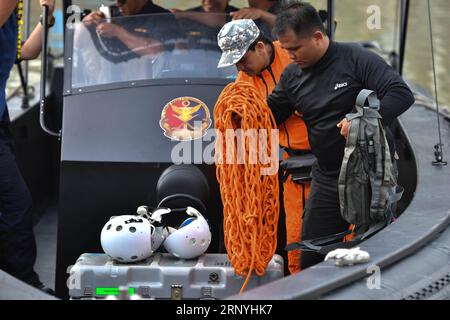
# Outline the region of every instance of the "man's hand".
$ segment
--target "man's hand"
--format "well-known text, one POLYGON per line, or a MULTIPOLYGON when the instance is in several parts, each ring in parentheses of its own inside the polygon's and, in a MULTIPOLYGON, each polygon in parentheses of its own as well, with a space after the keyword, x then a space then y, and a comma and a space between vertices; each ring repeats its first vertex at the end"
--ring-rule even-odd
POLYGON ((53 16, 53 14, 55 7, 55 0, 40 0, 40 6, 43 7, 45 5, 47 5, 49 9, 49 17, 53 16))
POLYGON ((93 11, 84 18, 83 21, 84 22, 86 26, 90 26, 92 24, 99 24, 101 20, 105 19, 105 18, 102 12, 98 11, 93 11))
POLYGON ((257 8, 243 8, 237 11, 229 13, 232 16, 233 20, 244 19, 249 19, 256 20, 261 18, 265 11, 262 10, 257 8))
POLYGON ((108 38, 117 37, 119 32, 120 32, 120 27, 112 23, 101 23, 97 25, 96 30, 99 35, 105 38, 108 38))
POLYGON ((346 139, 348 138, 349 128, 350 123, 345 117, 344 119, 340 121, 337 125, 338 128, 340 128, 340 134, 346 138, 346 139))

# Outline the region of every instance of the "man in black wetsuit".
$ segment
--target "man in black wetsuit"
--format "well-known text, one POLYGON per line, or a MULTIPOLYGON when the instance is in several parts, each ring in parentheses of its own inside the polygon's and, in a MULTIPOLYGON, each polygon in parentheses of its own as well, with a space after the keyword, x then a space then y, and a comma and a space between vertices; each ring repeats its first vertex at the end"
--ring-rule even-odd
MULTIPOLYGON (((286 67, 276 88, 268 98, 268 104, 278 124, 283 123, 296 111, 302 114, 308 129, 308 135, 312 150, 318 160, 313 168, 311 188, 303 215, 302 239, 306 240, 335 234, 347 230, 350 226, 340 215, 338 191, 338 177, 345 147, 345 140, 348 134, 349 123, 344 116, 353 110, 358 93, 364 88, 374 90, 381 102, 380 112, 383 118, 383 124, 387 125, 411 106, 415 100, 412 93, 399 74, 387 64, 380 57, 356 44, 347 44, 334 42, 327 37, 323 25, 316 9, 307 3, 297 3, 287 7, 277 15, 274 31, 277 35, 282 47, 287 50, 294 63, 286 67)), ((301 270, 322 261, 324 257, 317 253, 303 252, 301 262, 301 270)), ((393 144, 391 139, 391 153, 393 144)))

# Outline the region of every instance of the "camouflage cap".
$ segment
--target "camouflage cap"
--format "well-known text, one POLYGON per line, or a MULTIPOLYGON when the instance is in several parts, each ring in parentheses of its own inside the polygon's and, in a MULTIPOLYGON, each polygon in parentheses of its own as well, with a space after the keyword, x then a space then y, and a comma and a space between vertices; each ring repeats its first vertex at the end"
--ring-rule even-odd
POLYGON ((219 47, 222 51, 222 55, 218 64, 218 68, 228 67, 238 62, 245 54, 249 47, 260 35, 260 31, 252 19, 239 19, 226 23, 219 32, 217 38, 219 47))

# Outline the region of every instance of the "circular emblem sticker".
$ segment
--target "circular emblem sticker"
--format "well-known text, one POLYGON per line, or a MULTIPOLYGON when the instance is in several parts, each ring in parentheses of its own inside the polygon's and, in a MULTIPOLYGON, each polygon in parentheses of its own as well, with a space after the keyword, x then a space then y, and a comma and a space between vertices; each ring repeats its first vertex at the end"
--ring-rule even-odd
POLYGON ((208 107, 201 100, 191 97, 179 97, 166 104, 162 111, 160 122, 160 126, 164 131, 165 136, 174 140, 183 141, 187 141, 201 138, 205 135, 207 130, 211 125, 210 113, 208 107))

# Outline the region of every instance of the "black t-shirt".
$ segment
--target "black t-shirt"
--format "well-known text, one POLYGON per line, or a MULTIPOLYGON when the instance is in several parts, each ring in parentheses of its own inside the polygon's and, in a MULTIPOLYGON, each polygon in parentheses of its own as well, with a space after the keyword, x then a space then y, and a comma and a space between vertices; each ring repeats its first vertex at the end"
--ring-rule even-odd
MULTIPOLYGON (((110 6, 113 19, 112 23, 120 26, 134 35, 139 37, 153 39, 160 41, 164 45, 166 50, 172 50, 176 41, 182 38, 182 32, 174 15, 168 10, 154 4, 153 1, 149 0, 139 12, 131 16, 123 16, 120 12, 117 6, 110 6)), ((96 25, 92 25, 89 29, 94 43, 96 47, 102 55, 102 56, 111 61, 116 63, 130 60, 139 57, 134 51, 117 38, 104 38, 97 35, 95 29, 96 25)))
MULTIPOLYGON (((224 13, 228 14, 235 11, 238 11, 239 9, 233 6, 227 5, 225 9, 224 13)), ((187 10, 187 11, 200 12, 205 12, 202 6, 198 6, 187 10)))
POLYGON ((340 129, 336 126, 344 117, 354 109, 357 95, 363 89, 369 89, 374 90, 381 101, 380 113, 383 118, 383 123, 387 124, 409 108, 414 103, 414 98, 409 88, 398 73, 385 62, 381 57, 357 44, 345 44, 331 41, 328 50, 318 63, 311 67, 303 70, 296 64, 290 64, 283 72, 280 81, 268 99, 268 104, 277 122, 282 124, 296 110, 303 115, 308 131, 309 140, 313 153, 317 156, 320 167, 330 170, 336 170, 341 166, 345 145, 345 139, 340 133, 340 129))
POLYGON ((116 23, 124 27, 124 28, 138 36, 148 37, 156 39, 163 42, 180 38, 182 34, 175 17, 170 11, 153 3, 153 1, 149 0, 140 12, 135 15, 150 15, 146 17, 139 17, 135 19, 131 18, 125 19, 118 19, 116 23))
MULTIPOLYGON (((188 19, 180 19, 180 24, 185 32, 189 43, 189 48, 220 51, 220 49, 217 44, 217 36, 222 26, 212 27, 206 25, 199 22, 188 19)), ((231 21, 231 17, 229 13, 240 10, 233 6, 227 5, 223 14, 226 14, 225 18, 225 22, 231 21)), ((189 12, 194 12, 205 13, 205 12, 202 6, 198 6, 187 10, 189 12)))

